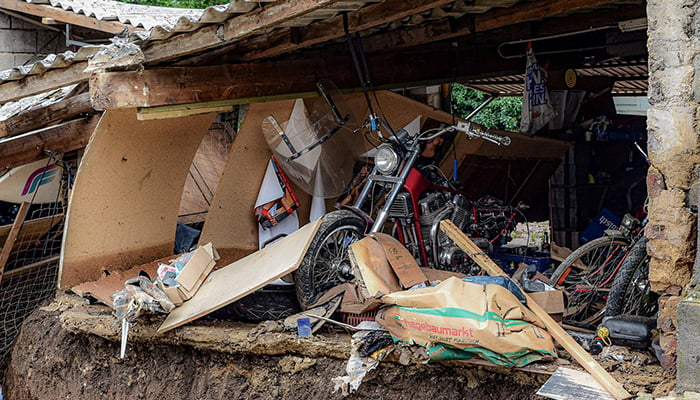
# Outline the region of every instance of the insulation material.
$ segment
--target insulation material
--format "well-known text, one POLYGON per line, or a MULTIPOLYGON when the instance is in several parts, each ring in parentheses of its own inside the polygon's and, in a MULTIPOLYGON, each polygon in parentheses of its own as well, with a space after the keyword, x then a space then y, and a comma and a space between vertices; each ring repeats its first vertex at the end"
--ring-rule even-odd
POLYGON ((556 356, 553 340, 535 314, 520 303, 512 293, 500 285, 468 283, 456 278, 449 278, 434 287, 398 292, 383 296, 382 301, 393 306, 380 311, 376 320, 391 333, 395 340, 417 344, 427 347, 431 360, 467 359, 475 356, 479 356, 495 364, 508 367, 520 367, 535 361, 556 356))

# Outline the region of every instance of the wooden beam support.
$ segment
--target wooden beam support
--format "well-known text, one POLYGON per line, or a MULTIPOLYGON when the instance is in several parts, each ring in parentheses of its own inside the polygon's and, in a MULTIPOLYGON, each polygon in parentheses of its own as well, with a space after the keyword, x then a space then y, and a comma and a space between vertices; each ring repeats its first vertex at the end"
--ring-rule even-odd
POLYGON ((45 107, 21 113, 17 115, 0 122, 0 138, 9 136, 13 136, 53 124, 60 121, 68 120, 81 114, 93 111, 90 101, 89 93, 86 92, 63 100, 45 107))
POLYGON ((15 243, 30 206, 30 203, 25 202, 21 204, 16 215, 10 231, 0 252, 0 281, 2 280, 3 272, 15 243))
MULTIPOLYGON (((339 88, 357 88, 359 84, 353 67, 346 57, 323 58, 319 57, 286 61, 201 67, 173 67, 130 72, 96 74, 90 81, 91 100, 94 108, 99 110, 119 108, 149 107, 241 99, 252 103, 261 98, 289 98, 305 96, 316 90, 314 83, 317 77, 330 77, 339 88)), ((465 63, 455 58, 450 48, 437 51, 406 55, 398 53, 374 55, 368 57, 368 65, 383 65, 382 69, 373 72, 373 81, 378 88, 405 87, 409 85, 441 83, 450 82, 452 78, 467 78, 510 66, 512 72, 521 71, 520 60, 504 61, 494 55, 481 57, 478 63, 465 63)), ((234 103, 214 104, 215 107, 234 103)))
MULTIPOLYGON (((304 29, 287 29, 278 33, 274 32, 268 35, 262 35, 247 41, 241 51, 247 53, 240 58, 245 61, 272 57, 344 36, 342 16, 338 16, 314 23, 304 29)), ((351 33, 371 28, 398 20, 414 14, 423 12, 452 2, 454 0, 385 0, 384 2, 372 5, 348 14, 348 26, 351 33)))
POLYGON ((280 0, 264 8, 227 20, 221 25, 214 25, 200 29, 194 32, 175 36, 166 40, 150 42, 142 49, 147 63, 172 59, 224 45, 236 40, 240 40, 257 33, 262 33, 266 30, 282 23, 302 16, 311 12, 331 5, 340 0, 280 0))
POLYGON ((130 32, 143 30, 143 28, 138 28, 115 21, 107 21, 64 10, 59 7, 54 7, 50 5, 40 5, 28 3, 24 1, 10 0, 0 0, 0 8, 41 17, 44 19, 51 19, 68 24, 80 26, 104 32, 116 34, 127 28, 130 32))
POLYGON ((25 97, 50 91, 57 88, 64 87, 69 85, 88 81, 91 74, 83 72, 87 66, 87 62, 78 62, 68 67, 54 69, 38 75, 31 75, 16 81, 10 81, 0 84, 0 102, 4 103, 17 100, 25 97))
POLYGON ((616 0, 537 0, 532 2, 522 3, 509 8, 495 10, 483 14, 467 15, 454 21, 440 20, 423 24, 407 29, 401 29, 367 38, 363 43, 366 52, 388 51, 393 49, 419 45, 434 42, 505 27, 516 24, 544 19, 614 3, 616 0))
MULTIPOLYGON (((543 309, 524 292, 527 302, 527 306, 538 316, 554 339, 568 351, 576 361, 588 371, 614 398, 619 400, 628 399, 632 397, 619 382, 618 382, 587 352, 543 309)), ((463 250, 483 269, 491 276, 504 276, 510 279, 497 264, 492 261, 486 254, 449 220, 445 220, 440 223, 441 230, 463 250)))
POLYGON ((99 114, 91 117, 77 119, 33 132, 0 141, 0 175, 12 168, 47 157, 45 151, 64 152, 78 149, 86 145, 100 118, 99 114))

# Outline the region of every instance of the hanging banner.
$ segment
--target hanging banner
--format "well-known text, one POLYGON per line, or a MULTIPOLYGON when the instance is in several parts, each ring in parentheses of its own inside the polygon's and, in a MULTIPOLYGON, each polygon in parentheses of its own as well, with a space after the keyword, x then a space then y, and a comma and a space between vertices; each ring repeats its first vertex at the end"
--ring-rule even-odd
POLYGON ((525 80, 525 89, 523 99, 521 125, 520 129, 522 133, 532 136, 549 122, 556 115, 551 104, 546 84, 547 77, 544 69, 540 68, 530 44, 528 44, 525 80))

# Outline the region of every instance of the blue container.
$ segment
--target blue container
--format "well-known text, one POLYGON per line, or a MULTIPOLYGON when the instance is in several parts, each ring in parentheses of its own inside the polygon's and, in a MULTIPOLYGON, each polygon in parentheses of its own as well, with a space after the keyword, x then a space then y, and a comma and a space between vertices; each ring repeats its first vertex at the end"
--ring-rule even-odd
POLYGON ((490 256, 508 275, 512 275, 518 267, 519 263, 523 263, 536 266, 537 271, 542 272, 550 268, 551 264, 551 258, 549 253, 539 252, 532 252, 528 255, 519 255, 508 252, 512 250, 501 247, 495 249, 495 253, 490 256))
POLYGON ((588 227, 579 235, 579 240, 582 244, 604 235, 605 230, 609 229, 616 230, 618 229, 621 223, 621 218, 606 208, 603 208, 588 227))

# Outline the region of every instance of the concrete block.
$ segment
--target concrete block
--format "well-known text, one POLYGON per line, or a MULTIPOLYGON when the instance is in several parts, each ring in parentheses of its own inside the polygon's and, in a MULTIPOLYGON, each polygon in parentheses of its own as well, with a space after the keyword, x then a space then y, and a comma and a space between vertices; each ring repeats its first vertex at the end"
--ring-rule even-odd
POLYGON ((5 14, 0 14, 0 29, 7 29, 11 28, 11 24, 10 19, 11 17, 5 14))
POLYGON ((23 53, 29 53, 36 52, 37 48, 37 36, 35 31, 19 30, 0 30, 0 52, 23 53))
POLYGON ((700 369, 700 291, 692 291, 678 304, 678 329, 676 391, 700 391, 700 381, 697 374, 700 369))

